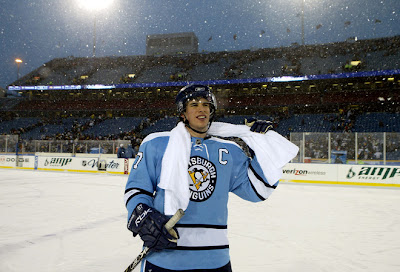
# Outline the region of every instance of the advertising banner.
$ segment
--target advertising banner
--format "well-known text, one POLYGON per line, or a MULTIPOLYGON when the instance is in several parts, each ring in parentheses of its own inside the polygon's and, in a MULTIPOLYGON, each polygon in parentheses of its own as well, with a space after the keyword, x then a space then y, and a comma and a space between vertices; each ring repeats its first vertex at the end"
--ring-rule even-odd
POLYGON ((78 157, 80 158, 75 158, 74 164, 72 165, 73 169, 79 172, 98 172, 98 166, 99 158, 93 157, 86 157, 88 158, 82 157, 78 157))
POLYGON ((16 156, 12 155, 0 155, 0 167, 3 168, 12 168, 16 167, 16 156))
POLYGON ((312 164, 290 163, 283 168, 283 173, 281 181, 307 183, 330 184, 350 185, 373 186, 379 186, 400 187, 400 166, 378 165, 355 165, 333 164, 312 164))
MULTIPOLYGON (((311 183, 320 184, 360 185, 363 186, 377 186, 400 187, 400 166, 380 165, 360 165, 338 164, 295 163, 288 163, 282 170, 283 172, 280 181, 285 182, 311 183)), ((99 160, 99 157, 74 157, 52 156, 30 156, 0 155, 0 168, 29 169, 41 170, 97 173, 123 174, 128 175, 131 169, 135 167, 135 159, 114 158, 110 157, 99 160)))
POLYGON ((366 185, 396 185, 400 186, 400 166, 378 165, 340 165, 338 172, 338 180, 347 183, 356 183, 366 185))
POLYGON ((124 174, 126 168, 125 165, 126 159, 122 158, 107 158, 106 161, 106 169, 107 173, 118 174, 124 174))
POLYGON ((316 182, 331 181, 337 181, 337 169, 336 165, 319 164, 301 163, 291 163, 286 165, 283 169, 283 173, 282 180, 299 181, 312 181, 316 182))
POLYGON ((26 156, 6 155, 0 155, 0 168, 10 168, 29 169, 34 169, 34 157, 32 156, 26 156))
POLYGON ((98 172, 98 158, 94 157, 60 157, 54 156, 50 157, 40 156, 39 155, 37 165, 38 163, 37 169, 40 170, 66 171, 77 172, 98 172))
POLYGON ((72 164, 75 158, 73 157, 63 157, 49 156, 51 157, 43 156, 39 156, 38 159, 38 165, 37 169, 40 170, 55 170, 53 171, 61 170, 59 171, 66 170, 64 171, 71 169, 72 164))

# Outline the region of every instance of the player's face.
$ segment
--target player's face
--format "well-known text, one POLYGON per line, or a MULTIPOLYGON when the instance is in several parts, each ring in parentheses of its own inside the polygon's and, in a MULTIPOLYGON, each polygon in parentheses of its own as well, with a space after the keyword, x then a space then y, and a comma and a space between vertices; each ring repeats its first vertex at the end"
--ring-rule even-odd
MULTIPOLYGON (((194 99, 187 102, 186 110, 184 114, 184 118, 188 121, 190 126, 195 129, 199 131, 207 131, 210 118, 210 103, 207 99, 203 98, 197 98, 199 99, 194 99)), ((197 135, 192 135, 195 136, 199 136, 197 135)))

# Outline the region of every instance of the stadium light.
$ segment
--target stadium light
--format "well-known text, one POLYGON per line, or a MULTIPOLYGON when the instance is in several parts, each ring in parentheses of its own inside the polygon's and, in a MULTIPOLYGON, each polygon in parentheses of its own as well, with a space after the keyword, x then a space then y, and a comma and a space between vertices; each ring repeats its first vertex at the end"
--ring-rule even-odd
POLYGON ((19 71, 20 65, 23 61, 21 59, 17 58, 16 57, 15 61, 17 64, 17 81, 19 78, 19 71))
POLYGON ((78 4, 82 7, 90 11, 96 11, 101 10, 106 8, 112 4, 113 0, 77 0, 78 4))
POLYGON ((77 0, 78 5, 83 8, 91 12, 93 12, 94 21, 93 26, 93 57, 97 56, 96 55, 96 22, 97 18, 96 17, 96 13, 100 10, 104 9, 108 7, 112 4, 113 0, 77 0))

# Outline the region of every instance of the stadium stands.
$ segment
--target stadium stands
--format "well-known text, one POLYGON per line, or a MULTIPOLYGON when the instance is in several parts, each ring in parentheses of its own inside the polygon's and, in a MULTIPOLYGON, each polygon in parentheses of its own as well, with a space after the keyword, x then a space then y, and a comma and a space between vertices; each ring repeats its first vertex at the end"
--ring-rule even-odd
POLYGON ((364 113, 358 116, 354 126, 354 130, 358 132, 400 132, 400 113, 383 113, 381 112, 377 113, 371 112, 373 113, 364 113))
POLYGON ((269 76, 281 76, 283 75, 282 71, 282 67, 288 63, 288 60, 287 60, 283 58, 270 58, 266 59, 258 59, 253 62, 246 64, 243 68, 243 74, 239 77, 244 78, 253 78, 269 76))
POLYGON ((197 65, 193 67, 190 71, 190 76, 192 80, 201 80, 199 81, 205 80, 216 79, 220 79, 224 78, 224 71, 223 67, 225 67, 225 65, 222 60, 221 61, 212 63, 202 64, 197 65))
MULTIPOLYGON (((80 118, 71 118, 57 119, 50 123, 39 118, 17 118, 13 120, 4 121, 0 122, 0 134, 19 134, 23 140, 58 139, 73 139, 84 135, 84 139, 96 139, 100 138, 107 139, 117 139, 125 137, 131 131, 135 131, 134 135, 140 135, 142 138, 151 133, 170 130, 175 127, 178 118, 174 116, 166 116, 149 123, 147 118, 139 117, 122 117, 110 118, 103 120, 93 119, 92 117, 80 118)), ((346 132, 400 132, 400 113, 362 113, 349 118, 343 114, 336 113, 326 114, 294 114, 285 118, 277 116, 257 115, 247 115, 217 116, 216 121, 237 124, 243 124, 245 118, 255 117, 261 119, 268 119, 273 121, 275 126, 275 130, 282 135, 289 137, 291 132, 346 132)))
POLYGON ((135 129, 143 122, 145 118, 131 117, 116 117, 118 118, 107 119, 83 131, 84 134, 99 136, 116 135, 122 134, 135 129))
POLYGON ((168 117, 168 116, 158 120, 149 126, 145 128, 141 131, 142 135, 147 135, 151 133, 157 132, 166 131, 173 129, 176 126, 178 119, 177 117, 168 117))
POLYGON ((19 103, 24 99, 16 98, 9 98, 5 97, 0 99, 0 109, 3 111, 8 111, 12 109, 19 103))
POLYGON ((41 119, 36 117, 28 117, 24 118, 16 118, 12 120, 8 120, 0 122, 0 134, 17 134, 22 132, 28 129, 28 128, 37 124, 41 121, 41 119))
POLYGON ((140 56, 89 58, 69 58, 54 59, 16 81, 13 85, 30 86, 23 99, 0 98, 0 110, 9 116, 0 123, 0 134, 11 133, 19 134, 24 139, 34 139, 60 137, 65 134, 84 135, 91 138, 129 133, 133 129, 143 137, 151 132, 169 130, 176 124, 176 117, 164 117, 174 115, 174 98, 178 89, 188 80, 210 82, 220 104, 219 120, 239 124, 247 116, 257 115, 261 117, 270 116, 274 119, 277 131, 286 136, 292 132, 400 132, 399 118, 400 100, 399 87, 400 51, 400 36, 377 39, 316 45, 267 48, 229 52, 219 52, 165 56, 140 56), (279 76, 322 76, 316 80, 298 81, 272 80, 279 76), (383 75, 376 76, 354 75, 352 72, 384 71, 383 75), (31 88, 37 85, 46 86, 78 86, 74 89, 31 88), (97 119, 78 119, 92 114, 106 116, 125 116, 120 117, 97 119), (339 109, 354 110, 352 119, 339 113, 339 109), (116 85, 112 88, 88 89, 87 85, 116 85), (51 122, 43 121, 55 116, 74 116, 51 122), (260 79, 255 83, 236 83, 241 79, 260 79), (147 117, 154 121, 152 125, 145 123, 147 117), (356 66, 350 66, 351 61, 361 61, 356 66), (174 77, 179 73, 186 74, 185 78, 174 77), (288 112, 285 118, 279 117, 281 112, 288 112), (141 131, 141 123, 147 125, 141 131), (135 74, 130 79, 127 74, 135 74), (138 87, 126 83, 139 84, 138 87))
POLYGON ((92 59, 88 58, 76 58, 54 59, 13 83, 15 85, 58 85, 81 84, 117 84, 124 83, 123 76, 130 72, 135 74, 134 82, 140 83, 159 82, 166 82, 170 80, 170 76, 178 72, 187 72, 190 79, 194 81, 226 79, 236 75, 236 78, 249 78, 270 77, 286 75, 313 75, 339 73, 353 71, 368 71, 398 69, 400 68, 399 52, 394 49, 400 47, 400 37, 392 37, 373 40, 360 40, 354 43, 341 42, 328 44, 275 48, 266 48, 254 50, 200 54, 193 54, 156 57, 148 56, 110 57, 92 59), (362 63, 351 70, 345 68, 345 64, 357 59, 362 63), (237 74, 228 72, 232 70, 238 70, 237 74), (289 66, 290 70, 285 71, 289 66))

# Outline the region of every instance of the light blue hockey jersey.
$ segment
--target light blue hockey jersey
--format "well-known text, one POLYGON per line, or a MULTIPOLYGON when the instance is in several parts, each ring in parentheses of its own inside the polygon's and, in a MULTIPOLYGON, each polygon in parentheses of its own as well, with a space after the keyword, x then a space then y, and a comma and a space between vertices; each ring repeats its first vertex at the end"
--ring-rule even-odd
MULTIPOLYGON (((176 249, 170 249, 152 253, 145 257, 148 261, 160 267, 173 270, 204 269, 213 269, 224 266, 230 261, 229 252, 229 245, 227 236, 228 200, 228 193, 232 192, 246 200, 254 202, 265 200, 275 189, 278 181, 267 181, 261 169, 256 157, 252 158, 247 157, 243 150, 234 142, 213 137, 199 138, 192 137, 191 155, 188 167, 188 173, 191 182, 189 186, 191 199, 185 214, 176 226, 179 234, 178 245, 176 249)), ((169 139, 169 132, 152 133, 144 139, 137 155, 126 185, 125 196, 125 202, 128 212, 128 221, 137 203, 144 203, 163 213, 164 209, 164 190, 157 186, 160 181, 161 164, 169 139)))

